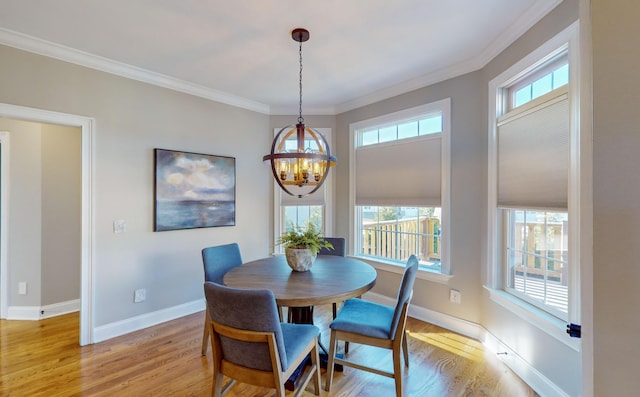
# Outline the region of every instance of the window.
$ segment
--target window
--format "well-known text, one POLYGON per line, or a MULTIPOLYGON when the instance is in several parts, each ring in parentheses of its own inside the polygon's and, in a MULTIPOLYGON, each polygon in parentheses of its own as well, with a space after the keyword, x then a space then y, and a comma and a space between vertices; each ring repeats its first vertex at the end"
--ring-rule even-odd
POLYGON ((569 67, 567 54, 565 53, 558 58, 550 61, 536 72, 508 89, 509 91, 512 109, 525 104, 537 98, 569 83, 569 67))
POLYGON ((393 207, 359 206, 362 223, 362 238, 359 255, 374 257, 405 264, 410 255, 415 254, 420 260, 421 267, 436 272, 441 272, 441 220, 439 207, 393 207))
POLYGON ((489 228, 488 232, 487 283, 493 299, 511 308, 524 308, 528 316, 538 316, 534 324, 551 323, 550 332, 565 342, 567 338, 559 328, 567 322, 579 323, 579 283, 575 260, 578 247, 576 228, 579 205, 577 187, 579 176, 579 163, 574 153, 578 151, 577 94, 572 88, 571 74, 576 70, 575 57, 577 37, 575 26, 570 28, 490 82, 489 131, 489 228), (550 321, 538 321, 544 318, 550 321))
POLYGON ((505 288, 511 293, 537 306, 541 306, 559 318, 566 318, 568 311, 568 249, 568 217, 566 212, 553 212, 529 210, 507 210, 506 214, 507 224, 505 251, 506 255, 506 279, 505 288))
MULTIPOLYGON (((291 196, 283 192, 278 185, 274 182, 275 205, 274 212, 274 235, 276 239, 284 232, 288 229, 298 227, 306 227, 309 222, 313 223, 317 229, 328 235, 332 233, 332 226, 330 218, 326 217, 326 213, 331 213, 331 202, 325 198, 330 197, 331 193, 332 175, 335 170, 331 170, 325 181, 318 191, 310 195, 300 198, 291 196)), ((331 129, 325 128, 316 128, 322 134, 330 145, 331 143, 331 129)), ((315 142, 309 141, 308 147, 314 147, 315 142)), ((277 253, 281 252, 282 246, 275 247, 277 253)), ((274 136, 281 129, 278 128, 274 130, 274 136)), ((290 148, 295 149, 295 145, 290 148)))
POLYGON ((352 194, 354 214, 353 228, 354 254, 385 264, 403 266, 410 255, 414 254, 419 258, 422 270, 438 273, 449 274, 447 226, 448 214, 449 136, 449 124, 450 100, 446 99, 430 104, 351 125, 354 165, 352 169, 354 184, 352 194))
POLYGON ((306 227, 309 223, 313 223, 316 226, 317 230, 323 230, 324 225, 323 220, 324 209, 322 205, 288 205, 282 206, 283 218, 284 216, 283 223, 285 229, 301 227, 306 227))

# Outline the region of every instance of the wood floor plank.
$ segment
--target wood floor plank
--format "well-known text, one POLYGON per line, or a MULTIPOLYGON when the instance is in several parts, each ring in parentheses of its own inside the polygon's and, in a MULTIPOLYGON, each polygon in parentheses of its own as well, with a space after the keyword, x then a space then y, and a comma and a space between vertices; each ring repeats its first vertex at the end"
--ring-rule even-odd
MULTIPOLYGON (((212 367, 211 352, 205 357, 201 357, 200 352, 204 311, 93 345, 79 347, 79 317, 77 313, 36 321, 14 321, 0 320, 0 396, 61 396, 210 396, 212 367)), ((496 357, 487 353, 479 342, 409 317, 408 321, 409 337, 410 367, 403 374, 407 396, 505 396, 538 396, 535 392, 524 383, 496 357)), ((394 380, 346 367, 343 372, 336 372, 331 393, 324 391, 324 369, 321 396, 343 396, 374 397, 395 395, 394 380)), ((390 351, 351 343, 349 357, 389 371, 393 366, 390 351)), ((316 321, 322 330, 322 342, 328 347, 329 333, 327 326, 331 320, 331 304, 315 308, 316 321)), ((227 396, 274 396, 274 391, 237 383, 227 396)), ((313 396, 310 387, 304 396, 313 396)))

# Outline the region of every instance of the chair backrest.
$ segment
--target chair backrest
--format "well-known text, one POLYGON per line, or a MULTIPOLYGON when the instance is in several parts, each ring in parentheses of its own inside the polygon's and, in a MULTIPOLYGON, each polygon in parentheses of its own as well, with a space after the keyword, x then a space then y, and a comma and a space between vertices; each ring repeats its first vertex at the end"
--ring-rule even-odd
POLYGON ((209 247, 202 249, 203 266, 204 264, 205 281, 216 282, 214 283, 222 284, 224 274, 231 269, 242 264, 242 261, 238 244, 236 243, 209 247))
POLYGON ((323 255, 346 256, 346 238, 330 237, 324 237, 324 239, 333 245, 334 249, 321 248, 318 254, 323 255))
POLYGON ((411 255, 408 260, 405 268, 400 286, 398 292, 396 304, 390 330, 390 335, 395 335, 402 314, 403 306, 410 301, 418 268, 418 260, 415 255, 411 255))
MULTIPOLYGON (((269 290, 244 290, 227 287, 223 285, 211 282, 205 282, 204 286, 207 303, 211 319, 216 322, 233 328, 252 331, 267 332, 273 332, 276 340, 276 344, 281 365, 283 371, 288 368, 283 337, 275 299, 273 292, 269 290)), ((241 366, 266 371, 272 371, 271 357, 268 343, 256 343, 240 341, 220 336, 220 352, 214 351, 214 355, 221 354, 220 358, 241 366)))

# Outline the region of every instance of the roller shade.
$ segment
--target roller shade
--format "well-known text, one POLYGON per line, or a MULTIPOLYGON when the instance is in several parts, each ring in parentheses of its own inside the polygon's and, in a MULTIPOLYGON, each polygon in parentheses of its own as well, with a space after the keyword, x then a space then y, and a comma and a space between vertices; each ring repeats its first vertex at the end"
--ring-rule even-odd
POLYGON ((356 205, 391 206, 441 206, 441 133, 427 136, 359 147, 356 151, 356 205))
POLYGON ((518 208, 533 208, 563 210, 567 209, 569 157, 569 103, 567 94, 543 101, 513 115, 509 114, 498 120, 497 136, 498 140, 498 203, 499 207, 518 208))

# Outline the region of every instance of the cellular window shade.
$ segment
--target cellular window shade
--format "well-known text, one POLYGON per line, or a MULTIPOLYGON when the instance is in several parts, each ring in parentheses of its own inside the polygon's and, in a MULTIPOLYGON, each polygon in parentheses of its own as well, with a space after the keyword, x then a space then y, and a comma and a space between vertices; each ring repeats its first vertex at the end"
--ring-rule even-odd
POLYGON ((441 206, 441 134, 359 147, 356 151, 356 205, 389 206, 441 206))
POLYGON ((498 206, 510 208, 533 208, 567 210, 569 151, 569 109, 568 96, 564 94, 545 101, 515 115, 508 114, 499 119, 497 127, 498 147, 498 206))

